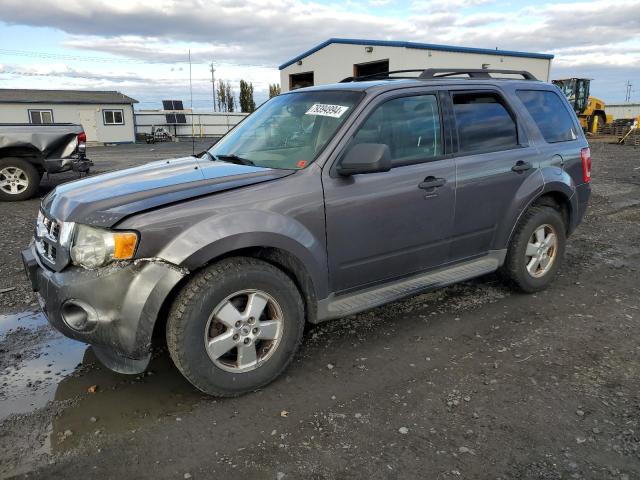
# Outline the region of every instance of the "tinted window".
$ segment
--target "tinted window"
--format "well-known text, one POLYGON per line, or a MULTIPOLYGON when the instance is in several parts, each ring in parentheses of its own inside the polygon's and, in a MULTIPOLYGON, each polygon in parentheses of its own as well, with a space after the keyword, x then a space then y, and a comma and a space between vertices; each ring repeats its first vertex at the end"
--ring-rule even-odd
POLYGON ((516 124, 498 96, 494 94, 480 93, 472 93, 468 94, 457 94, 453 96, 454 108, 458 132, 460 152, 500 150, 514 147, 518 145, 517 129, 516 124))
POLYGON ((516 93, 533 118, 544 138, 548 143, 552 143, 575 140, 577 137, 576 129, 572 118, 564 103, 555 93, 550 91, 528 90, 520 90, 516 93))
POLYGON ((397 98, 386 102, 378 107, 364 123, 354 137, 353 143, 372 143, 385 144, 389 147, 393 164, 409 163, 416 160, 428 159, 441 154, 440 120, 436 95, 421 95, 417 96, 397 98))

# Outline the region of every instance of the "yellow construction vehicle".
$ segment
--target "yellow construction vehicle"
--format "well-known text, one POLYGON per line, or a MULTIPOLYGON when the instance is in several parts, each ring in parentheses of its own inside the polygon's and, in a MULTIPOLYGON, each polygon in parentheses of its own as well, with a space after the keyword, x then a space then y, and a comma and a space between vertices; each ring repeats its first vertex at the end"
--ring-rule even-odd
POLYGON ((568 79, 552 80, 552 83, 558 87, 565 95, 573 107, 580 121, 582 127, 585 132, 592 133, 596 133, 599 125, 609 123, 613 120, 613 116, 605 114, 605 102, 595 97, 589 96, 590 84, 591 79, 583 78, 570 78, 568 79))

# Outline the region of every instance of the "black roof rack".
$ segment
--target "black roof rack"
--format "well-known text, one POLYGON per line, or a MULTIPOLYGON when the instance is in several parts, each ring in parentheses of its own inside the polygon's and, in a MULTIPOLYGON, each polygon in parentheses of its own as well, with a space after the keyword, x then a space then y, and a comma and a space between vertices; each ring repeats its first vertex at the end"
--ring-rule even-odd
POLYGON ((419 77, 421 79, 435 79, 445 77, 460 75, 466 75, 470 78, 476 79, 481 78, 494 78, 490 74, 495 73, 500 74, 521 75, 526 80, 539 80, 529 72, 524 70, 511 70, 489 69, 461 69, 453 68, 449 69, 445 68, 430 68, 423 71, 419 77))
POLYGON ((339 82, 343 83, 383 79, 409 79, 430 80, 461 75, 466 75, 471 79, 496 79, 490 75, 493 73, 496 74, 521 75, 525 80, 539 80, 528 71, 520 70, 477 69, 441 68, 431 68, 429 69, 415 69, 397 70, 377 73, 361 76, 347 77, 339 82), (391 76, 392 74, 409 73, 415 73, 419 72, 419 76, 391 76))
MULTIPOLYGON (((397 70, 382 72, 360 76, 347 77, 341 80, 339 83, 344 83, 362 81, 380 79, 386 79, 391 78, 390 74, 407 73, 418 72, 423 73, 425 69, 409 69, 407 70, 397 70)), ((414 79, 419 77, 404 76, 402 77, 392 77, 395 78, 412 78, 414 79)))

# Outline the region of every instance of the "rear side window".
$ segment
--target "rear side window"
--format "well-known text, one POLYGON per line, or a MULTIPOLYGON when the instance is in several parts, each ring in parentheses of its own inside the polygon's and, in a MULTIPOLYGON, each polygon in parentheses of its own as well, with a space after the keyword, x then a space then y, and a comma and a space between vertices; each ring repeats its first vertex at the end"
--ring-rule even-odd
POLYGON ((463 153, 500 150, 518 147, 517 126, 501 99, 497 94, 483 92, 477 93, 453 94, 453 100, 459 143, 459 151, 463 153))
POLYGON ((364 143, 372 143, 385 144, 389 147, 392 159, 392 164, 397 165, 414 163, 427 160, 442 154, 440 127, 440 119, 436 95, 428 94, 424 95, 403 97, 390 100, 384 103, 373 112, 356 133, 353 140, 353 144, 364 143))
POLYGON ((535 121, 546 142, 550 143, 554 143, 578 139, 575 125, 571 116, 565 105, 555 93, 550 91, 532 90, 518 90, 517 94, 535 121))

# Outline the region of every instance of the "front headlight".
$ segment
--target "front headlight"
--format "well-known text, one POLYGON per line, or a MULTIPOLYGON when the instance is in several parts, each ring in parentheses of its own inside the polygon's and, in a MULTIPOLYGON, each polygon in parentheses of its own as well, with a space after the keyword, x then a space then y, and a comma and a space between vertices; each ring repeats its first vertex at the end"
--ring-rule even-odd
POLYGON ((134 232, 114 231, 76 224, 76 229, 70 252, 73 263, 88 268, 94 268, 102 266, 114 260, 127 260, 133 258, 138 242, 138 235, 134 232))

